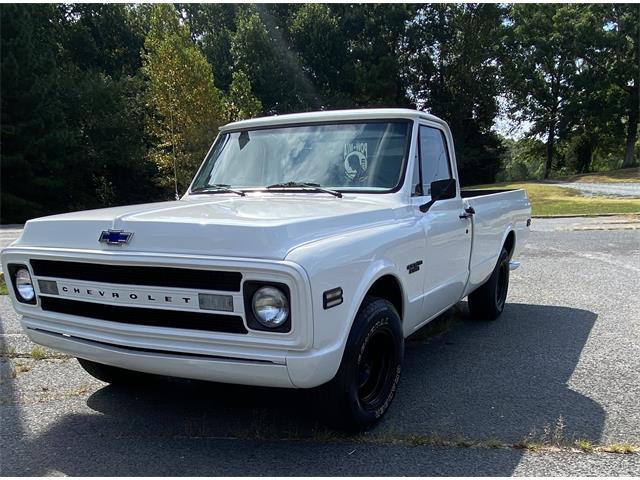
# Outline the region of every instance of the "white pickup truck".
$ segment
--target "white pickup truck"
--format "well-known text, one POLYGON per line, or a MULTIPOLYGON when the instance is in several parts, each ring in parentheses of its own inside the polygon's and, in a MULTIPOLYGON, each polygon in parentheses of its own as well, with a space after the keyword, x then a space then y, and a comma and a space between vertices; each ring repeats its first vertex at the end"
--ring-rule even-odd
POLYGON ((370 427, 388 409, 400 379, 404 339, 466 296, 472 318, 495 320, 505 307, 510 269, 528 234, 531 210, 526 191, 462 191, 459 185, 453 142, 447 124, 434 116, 406 109, 372 109, 295 114, 248 120, 223 126, 187 193, 180 200, 64 214, 30 220, 16 242, 1 252, 12 301, 31 340, 76 357, 89 374, 108 382, 123 382, 141 378, 139 372, 212 381, 289 388, 315 388, 331 424, 350 431, 370 427))

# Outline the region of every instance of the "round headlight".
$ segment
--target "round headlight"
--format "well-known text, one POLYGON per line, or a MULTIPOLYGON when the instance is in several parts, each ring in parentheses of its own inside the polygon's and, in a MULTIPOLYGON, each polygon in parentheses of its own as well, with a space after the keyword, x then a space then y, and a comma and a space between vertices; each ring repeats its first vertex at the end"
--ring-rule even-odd
POLYGON ((16 270, 15 277, 15 281, 17 290, 21 298, 26 301, 30 301, 34 299, 35 293, 31 277, 29 271, 25 268, 20 268, 16 270))
POLYGON ((289 315, 289 303, 285 294, 277 288, 266 286, 259 289, 254 293, 252 303, 253 312, 259 323, 268 328, 276 328, 283 324, 287 319, 289 315))

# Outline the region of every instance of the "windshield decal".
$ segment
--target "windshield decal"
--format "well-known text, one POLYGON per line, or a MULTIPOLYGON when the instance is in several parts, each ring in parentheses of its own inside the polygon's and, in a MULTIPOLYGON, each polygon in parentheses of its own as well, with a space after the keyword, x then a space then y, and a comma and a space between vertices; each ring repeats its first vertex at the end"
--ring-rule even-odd
POLYGON ((344 145, 344 168, 346 177, 352 180, 360 180, 366 177, 366 173, 368 166, 368 161, 367 154, 368 150, 366 142, 362 142, 358 143, 349 143, 344 145))

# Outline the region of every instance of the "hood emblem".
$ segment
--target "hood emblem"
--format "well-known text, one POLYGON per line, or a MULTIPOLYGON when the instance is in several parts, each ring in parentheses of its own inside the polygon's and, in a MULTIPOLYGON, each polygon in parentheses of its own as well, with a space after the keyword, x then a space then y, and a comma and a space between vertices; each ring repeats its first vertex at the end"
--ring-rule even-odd
POLYGON ((126 232, 122 230, 109 230, 105 231, 102 231, 99 237, 99 242, 108 244, 109 245, 121 245, 128 244, 133 234, 132 232, 126 232))

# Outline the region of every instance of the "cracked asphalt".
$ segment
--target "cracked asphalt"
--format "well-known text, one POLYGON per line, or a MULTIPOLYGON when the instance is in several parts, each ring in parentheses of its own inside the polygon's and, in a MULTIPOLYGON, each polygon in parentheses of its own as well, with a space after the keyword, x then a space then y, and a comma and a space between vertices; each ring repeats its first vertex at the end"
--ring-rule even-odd
POLYGON ((5 295, 0 297, 0 349, 8 353, 0 362, 0 475, 345 475, 540 475, 640 475, 640 454, 586 453, 570 448, 533 451, 512 447, 521 442, 570 446, 579 438, 603 446, 619 443, 640 444, 640 289, 640 233, 636 217, 603 217, 599 219, 534 219, 531 238, 521 257, 522 267, 512 273, 507 308, 498 322, 482 323, 470 319, 464 301, 408 341, 403 376, 396 399, 382 422, 362 437, 340 437, 315 422, 308 392, 246 387, 162 379, 133 388, 111 387, 87 375, 73 359, 52 355, 38 361, 30 356, 33 346, 21 332, 18 318, 5 295), (477 443, 484 447, 450 446, 477 443))

